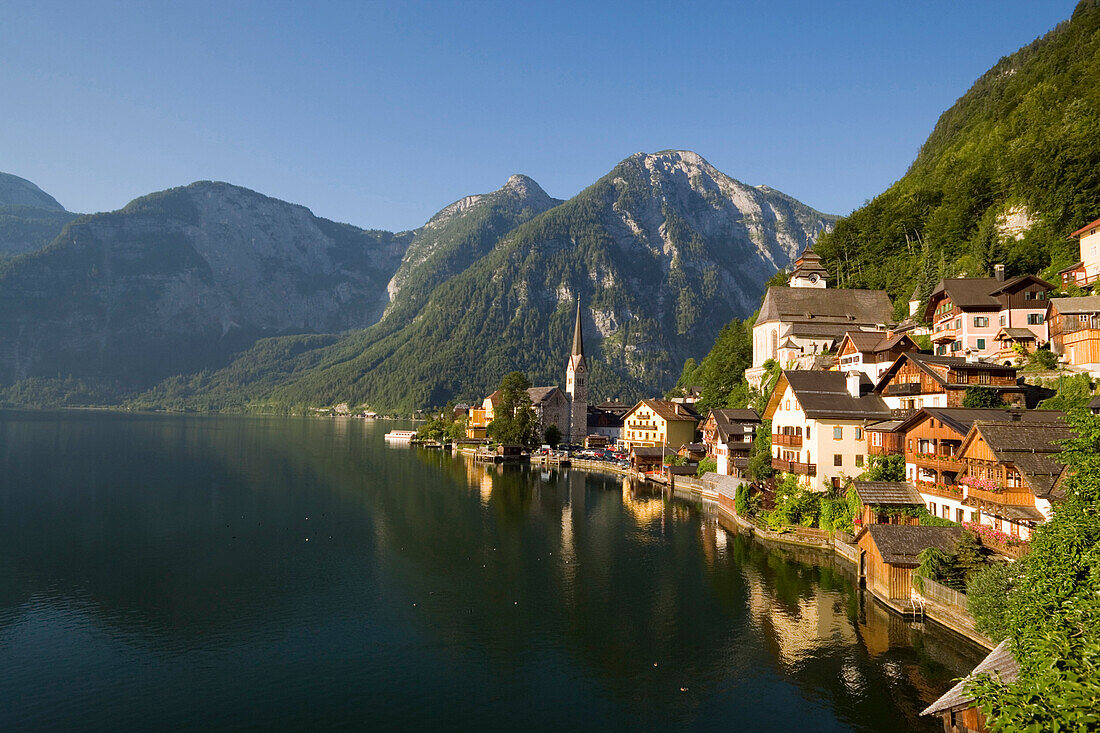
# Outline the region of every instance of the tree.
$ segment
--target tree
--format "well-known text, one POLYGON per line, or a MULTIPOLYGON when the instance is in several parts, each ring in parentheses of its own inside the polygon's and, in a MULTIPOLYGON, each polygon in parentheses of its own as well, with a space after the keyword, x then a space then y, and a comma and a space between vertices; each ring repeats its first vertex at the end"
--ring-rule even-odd
POLYGON ((504 376, 499 386, 500 398, 497 406, 494 410, 494 418, 487 427, 488 436, 501 443, 535 446, 542 436, 539 434, 537 417, 532 406, 527 390, 532 386, 525 373, 514 371, 504 376))
POLYGON ((685 395, 691 387, 696 386, 696 375, 698 368, 698 364, 694 358, 688 358, 684 364, 679 378, 673 388, 666 393, 666 399, 685 395))
MULTIPOLYGON (((1061 457, 1070 472, 1065 484, 1066 500, 1053 505, 1053 518, 1033 530, 1030 552, 1015 564, 1019 577, 986 584, 993 591, 975 595, 993 609, 989 617, 1000 620, 1020 669, 1016 681, 1006 684, 982 674, 966 688, 979 701, 993 731, 1049 730, 1068 731, 1096 730, 1100 725, 1100 417, 1081 412, 1072 413, 1067 419, 1077 436, 1065 443, 1061 457), (1012 587, 1000 611, 993 596, 1004 585, 1012 587)), ((971 592, 979 591, 976 578, 971 592)))
POLYGON ((870 455, 868 459, 868 468, 861 477, 861 480, 872 481, 897 482, 906 480, 905 471, 905 457, 901 455, 870 455))
POLYGON ((552 447, 556 447, 560 442, 562 438, 562 435, 560 430, 556 424, 550 424, 547 428, 544 434, 544 437, 546 444, 552 447))
POLYGON ((770 420, 763 420, 755 433, 753 445, 750 451, 747 469, 750 476, 756 481, 762 481, 775 475, 775 470, 772 466, 771 446, 770 433, 772 424, 770 420))
POLYGON ((1002 408, 1008 405, 1000 396, 995 388, 982 386, 969 386, 966 390, 961 407, 968 408, 1002 408))

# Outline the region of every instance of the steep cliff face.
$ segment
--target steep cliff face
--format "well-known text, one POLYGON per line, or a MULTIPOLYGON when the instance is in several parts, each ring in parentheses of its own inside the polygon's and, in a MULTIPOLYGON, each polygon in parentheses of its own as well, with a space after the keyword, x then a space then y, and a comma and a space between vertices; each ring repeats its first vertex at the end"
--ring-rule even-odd
POLYGON ((314 217, 307 209, 223 183, 204 182, 139 198, 120 211, 86 217, 68 225, 49 247, 9 262, 0 276, 0 379, 5 381, 58 374, 107 379, 126 386, 142 385, 172 375, 215 366, 262 335, 327 332, 367 327, 378 319, 387 301, 385 288, 412 236, 368 231, 314 217))
POLYGON ((749 315, 759 301, 765 280, 830 226, 832 219, 770 188, 746 186, 725 175, 692 152, 674 151, 630 156, 590 188, 514 229, 474 264, 431 290, 413 318, 395 328, 383 323, 331 346, 315 368, 272 391, 274 401, 298 406, 348 400, 387 409, 439 404, 453 397, 472 399, 486 392, 507 370, 524 369, 537 384, 560 382, 576 298, 583 302, 594 395, 629 397, 661 390, 672 383, 684 357, 705 354, 720 328, 732 317, 749 315))
POLYGON ((42 248, 54 239, 66 224, 79 216, 65 210, 56 200, 33 183, 17 176, 0 172, 0 257, 20 254, 42 248))

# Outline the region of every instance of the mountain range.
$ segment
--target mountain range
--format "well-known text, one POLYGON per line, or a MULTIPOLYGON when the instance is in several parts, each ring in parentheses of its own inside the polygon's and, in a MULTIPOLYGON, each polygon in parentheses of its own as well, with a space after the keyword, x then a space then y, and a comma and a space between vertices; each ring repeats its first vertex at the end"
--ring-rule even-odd
POLYGON ((568 202, 550 197, 529 177, 515 175, 496 192, 465 197, 446 207, 415 232, 370 231, 316 217, 307 209, 224 183, 202 182, 141 197, 117 212, 75 217, 30 183, 13 187, 5 200, 24 200, 70 217, 49 245, 4 246, 17 254, 0 261, 0 382, 7 404, 121 403, 196 409, 303 408, 343 402, 385 410, 410 409, 481 395, 512 369, 526 370, 538 383, 560 381, 576 299, 583 303, 596 393, 630 398, 671 384, 684 357, 705 351, 726 321, 753 311, 767 279, 830 226, 834 219, 766 186, 747 186, 716 170, 694 152, 669 151, 633 155, 568 202))

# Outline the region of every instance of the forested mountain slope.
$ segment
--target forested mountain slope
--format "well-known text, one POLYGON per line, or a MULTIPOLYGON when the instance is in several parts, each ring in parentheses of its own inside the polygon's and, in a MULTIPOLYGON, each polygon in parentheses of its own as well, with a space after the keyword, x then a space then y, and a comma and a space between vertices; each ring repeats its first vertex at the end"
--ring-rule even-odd
POLYGON ((42 248, 54 239, 66 224, 79 216, 65 210, 55 199, 28 180, 6 173, 0 173, 0 257, 19 254, 42 248))
POLYGON ((1078 5, 1071 19, 1012 55, 1004 57, 942 116, 906 174, 886 191, 844 219, 815 248, 843 286, 885 288, 899 301, 907 298, 919 283, 926 293, 941 276, 965 273, 972 276, 992 274, 992 264, 1004 262, 1010 275, 1056 270, 1076 260, 1074 243, 1065 241, 1067 233, 1100 216, 1100 1, 1085 0, 1078 5))

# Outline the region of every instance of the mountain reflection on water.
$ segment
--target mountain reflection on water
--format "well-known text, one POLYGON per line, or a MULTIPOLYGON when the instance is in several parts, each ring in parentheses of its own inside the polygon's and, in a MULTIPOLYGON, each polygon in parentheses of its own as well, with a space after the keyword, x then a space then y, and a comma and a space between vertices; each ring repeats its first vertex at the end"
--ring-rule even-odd
POLYGON ((944 630, 902 623, 856 589, 849 571, 829 555, 767 548, 727 530, 715 512, 612 474, 479 464, 443 452, 384 445, 382 434, 396 425, 350 420, 127 415, 99 413, 0 413, 0 665, 0 726, 25 728, 330 727, 557 728, 659 728, 803 730, 937 730, 916 714, 982 658, 982 651, 944 630))

